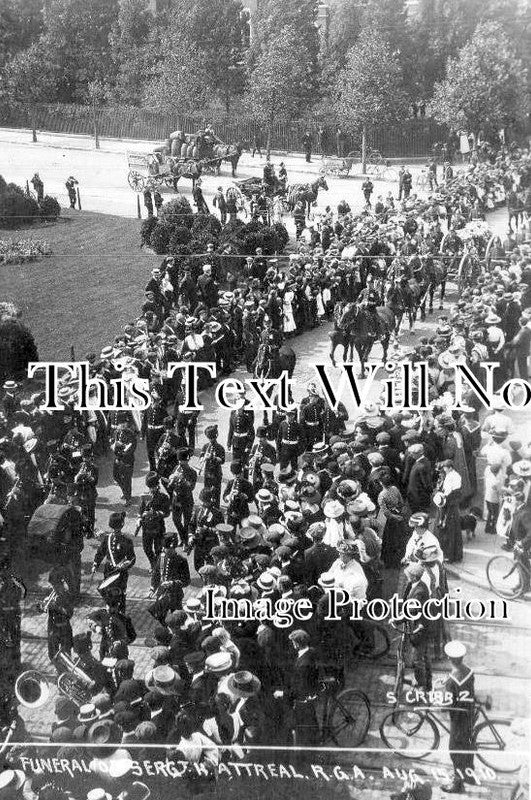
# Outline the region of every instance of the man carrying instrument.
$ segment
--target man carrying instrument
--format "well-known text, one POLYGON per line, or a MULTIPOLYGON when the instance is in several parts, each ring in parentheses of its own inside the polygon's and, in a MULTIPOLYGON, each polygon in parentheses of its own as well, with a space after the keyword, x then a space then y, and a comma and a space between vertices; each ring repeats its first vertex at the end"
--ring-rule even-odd
POLYGON ((201 466, 199 471, 201 472, 204 466, 204 486, 211 490, 212 500, 213 505, 219 507, 220 501, 222 477, 222 466, 225 461, 225 450, 221 444, 217 441, 218 433, 218 425, 207 426, 205 432, 208 442, 203 446, 201 454, 201 466))
POLYGON ((267 434, 268 430, 266 426, 259 426, 256 433, 257 441, 253 444, 250 455, 249 464, 249 479, 253 486, 253 491, 256 495, 256 492, 263 487, 262 465, 266 463, 274 465, 276 462, 276 451, 274 446, 267 441, 267 434))
POLYGON ((68 588, 63 579, 60 570, 52 569, 49 576, 49 581, 52 591, 46 600, 42 603, 41 608, 43 612, 47 613, 48 618, 47 623, 48 653, 51 662, 61 649, 70 656, 73 644, 73 634, 71 622, 74 609, 72 601, 69 595, 68 588))
POLYGON ((125 612, 125 605, 128 576, 128 571, 136 562, 133 543, 129 537, 122 533, 126 515, 124 511, 111 513, 109 517, 109 527, 113 530, 103 537, 95 555, 92 570, 93 575, 105 559, 103 568, 104 580, 99 587, 100 591, 108 588, 104 584, 112 587, 119 597, 118 604, 121 611, 125 612))
POLYGON ((135 432, 129 426, 128 421, 120 422, 113 441, 111 447, 114 453, 113 478, 119 486, 123 493, 122 495, 126 505, 130 505, 132 490, 132 479, 134 467, 134 462, 137 439, 135 432))
POLYGON ((98 496, 97 489, 99 474, 99 470, 92 460, 91 456, 92 448, 91 444, 87 443, 82 446, 82 460, 79 470, 74 478, 74 488, 76 500, 82 511, 87 539, 93 538, 94 534, 96 501, 98 496))
POLYGON ((13 680, 20 670, 21 660, 21 618, 20 601, 26 597, 26 588, 23 582, 9 572, 10 560, 9 553, 4 548, 0 554, 0 645, 1 649, 0 664, 3 669, 4 676, 12 676, 13 680))
POLYGON ((194 568, 197 572, 204 564, 212 548, 218 544, 217 535, 215 531, 215 526, 224 522, 222 513, 213 501, 212 488, 203 488, 199 495, 200 505, 195 507, 189 524, 189 532, 188 553, 194 548, 194 568))
POLYGON ((186 548, 188 539, 188 528, 192 515, 194 502, 193 493, 197 480, 197 472, 188 465, 189 451, 186 447, 178 451, 179 462, 168 483, 168 492, 171 498, 171 508, 173 521, 180 538, 181 545, 186 548))
POLYGON ((146 439, 146 445, 150 469, 153 472, 156 468, 156 452, 158 444, 165 428, 166 408, 161 395, 158 389, 154 387, 151 392, 152 402, 144 415, 142 430, 142 434, 146 439))
POLYGON ((155 600, 148 608, 149 613, 164 626, 167 613, 182 608, 183 590, 190 582, 190 573, 187 559, 175 550, 176 540, 174 535, 167 535, 164 540, 163 549, 154 565, 152 573, 150 596, 154 596, 155 600))
POLYGON ((135 534, 142 529, 142 542, 143 548, 152 568, 160 555, 162 548, 165 531, 165 518, 170 514, 170 500, 167 494, 160 489, 158 476, 156 472, 149 472, 145 480, 148 493, 143 495, 140 502, 139 519, 135 534))

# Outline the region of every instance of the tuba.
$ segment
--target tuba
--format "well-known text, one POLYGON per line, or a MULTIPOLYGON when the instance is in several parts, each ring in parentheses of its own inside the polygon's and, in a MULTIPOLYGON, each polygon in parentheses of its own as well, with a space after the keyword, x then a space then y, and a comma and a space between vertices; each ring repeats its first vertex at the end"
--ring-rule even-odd
POLYGON ((14 690, 17 698, 21 705, 30 709, 42 707, 49 699, 51 692, 51 683, 55 682, 60 693, 67 697, 79 707, 89 702, 95 687, 95 682, 83 670, 79 665, 79 659, 74 661, 66 652, 60 650, 52 660, 61 674, 57 675, 48 675, 36 670, 29 670, 22 673, 16 680, 14 690))

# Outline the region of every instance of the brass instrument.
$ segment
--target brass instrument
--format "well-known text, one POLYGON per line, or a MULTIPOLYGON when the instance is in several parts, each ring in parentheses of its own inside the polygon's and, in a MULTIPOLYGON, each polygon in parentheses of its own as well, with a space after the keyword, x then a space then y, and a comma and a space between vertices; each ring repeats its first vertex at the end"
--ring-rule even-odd
POLYGON ((256 467, 261 455, 261 445, 257 444, 253 454, 252 455, 249 462, 249 476, 251 481, 255 473, 256 467))
POLYGON ((61 650, 54 657, 53 661, 60 673, 59 675, 46 674, 36 670, 29 670, 22 673, 16 680, 14 690, 19 703, 27 708, 38 708, 44 705, 51 695, 50 683, 55 682, 60 693, 67 697, 79 707, 90 701, 96 683, 87 675, 79 665, 79 659, 74 660, 61 650))
POLYGON ((51 604, 57 599, 57 591, 54 589, 52 589, 48 596, 42 601, 37 602, 36 606, 37 610, 41 613, 47 613, 51 604))
POLYGON ((211 456, 213 452, 213 447, 210 443, 207 448, 201 457, 198 468, 198 476, 201 475, 205 467, 206 463, 211 456))

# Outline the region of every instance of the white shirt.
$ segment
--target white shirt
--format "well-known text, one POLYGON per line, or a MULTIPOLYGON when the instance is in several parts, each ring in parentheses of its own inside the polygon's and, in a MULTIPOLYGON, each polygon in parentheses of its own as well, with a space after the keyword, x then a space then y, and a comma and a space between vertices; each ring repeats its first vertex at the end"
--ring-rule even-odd
POLYGON ((422 534, 413 533, 406 545, 404 557, 405 560, 417 560, 414 555, 415 551, 419 549, 436 548, 437 552, 435 558, 443 562, 444 556, 438 540, 434 534, 428 530, 424 530, 422 534))
POLYGON ((445 496, 447 496, 452 492, 461 489, 462 483, 462 479, 459 473, 454 469, 450 469, 443 479, 442 487, 442 491, 445 496))
POLYGON ((365 599, 366 597, 368 582, 362 567, 358 562, 354 559, 345 565, 340 557, 331 566, 329 573, 334 576, 335 583, 335 587, 343 589, 348 592, 352 598, 365 599))

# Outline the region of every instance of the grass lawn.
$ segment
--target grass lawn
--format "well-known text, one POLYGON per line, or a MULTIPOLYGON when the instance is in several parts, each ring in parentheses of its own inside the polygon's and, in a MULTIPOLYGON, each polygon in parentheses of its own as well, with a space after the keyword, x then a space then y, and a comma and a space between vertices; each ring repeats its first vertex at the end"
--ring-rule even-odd
POLYGON ((150 270, 159 263, 161 258, 140 250, 139 220, 82 211, 71 213, 69 221, 12 231, 0 231, 0 238, 21 239, 45 239, 53 250, 51 256, 31 264, 0 266, 1 299, 14 302, 22 311, 22 319, 32 330, 38 347, 40 360, 60 361, 70 359, 70 348, 74 345, 76 360, 82 360, 88 352, 99 352, 100 348, 111 343, 123 326, 138 314, 143 300, 143 289, 149 278, 150 270))

